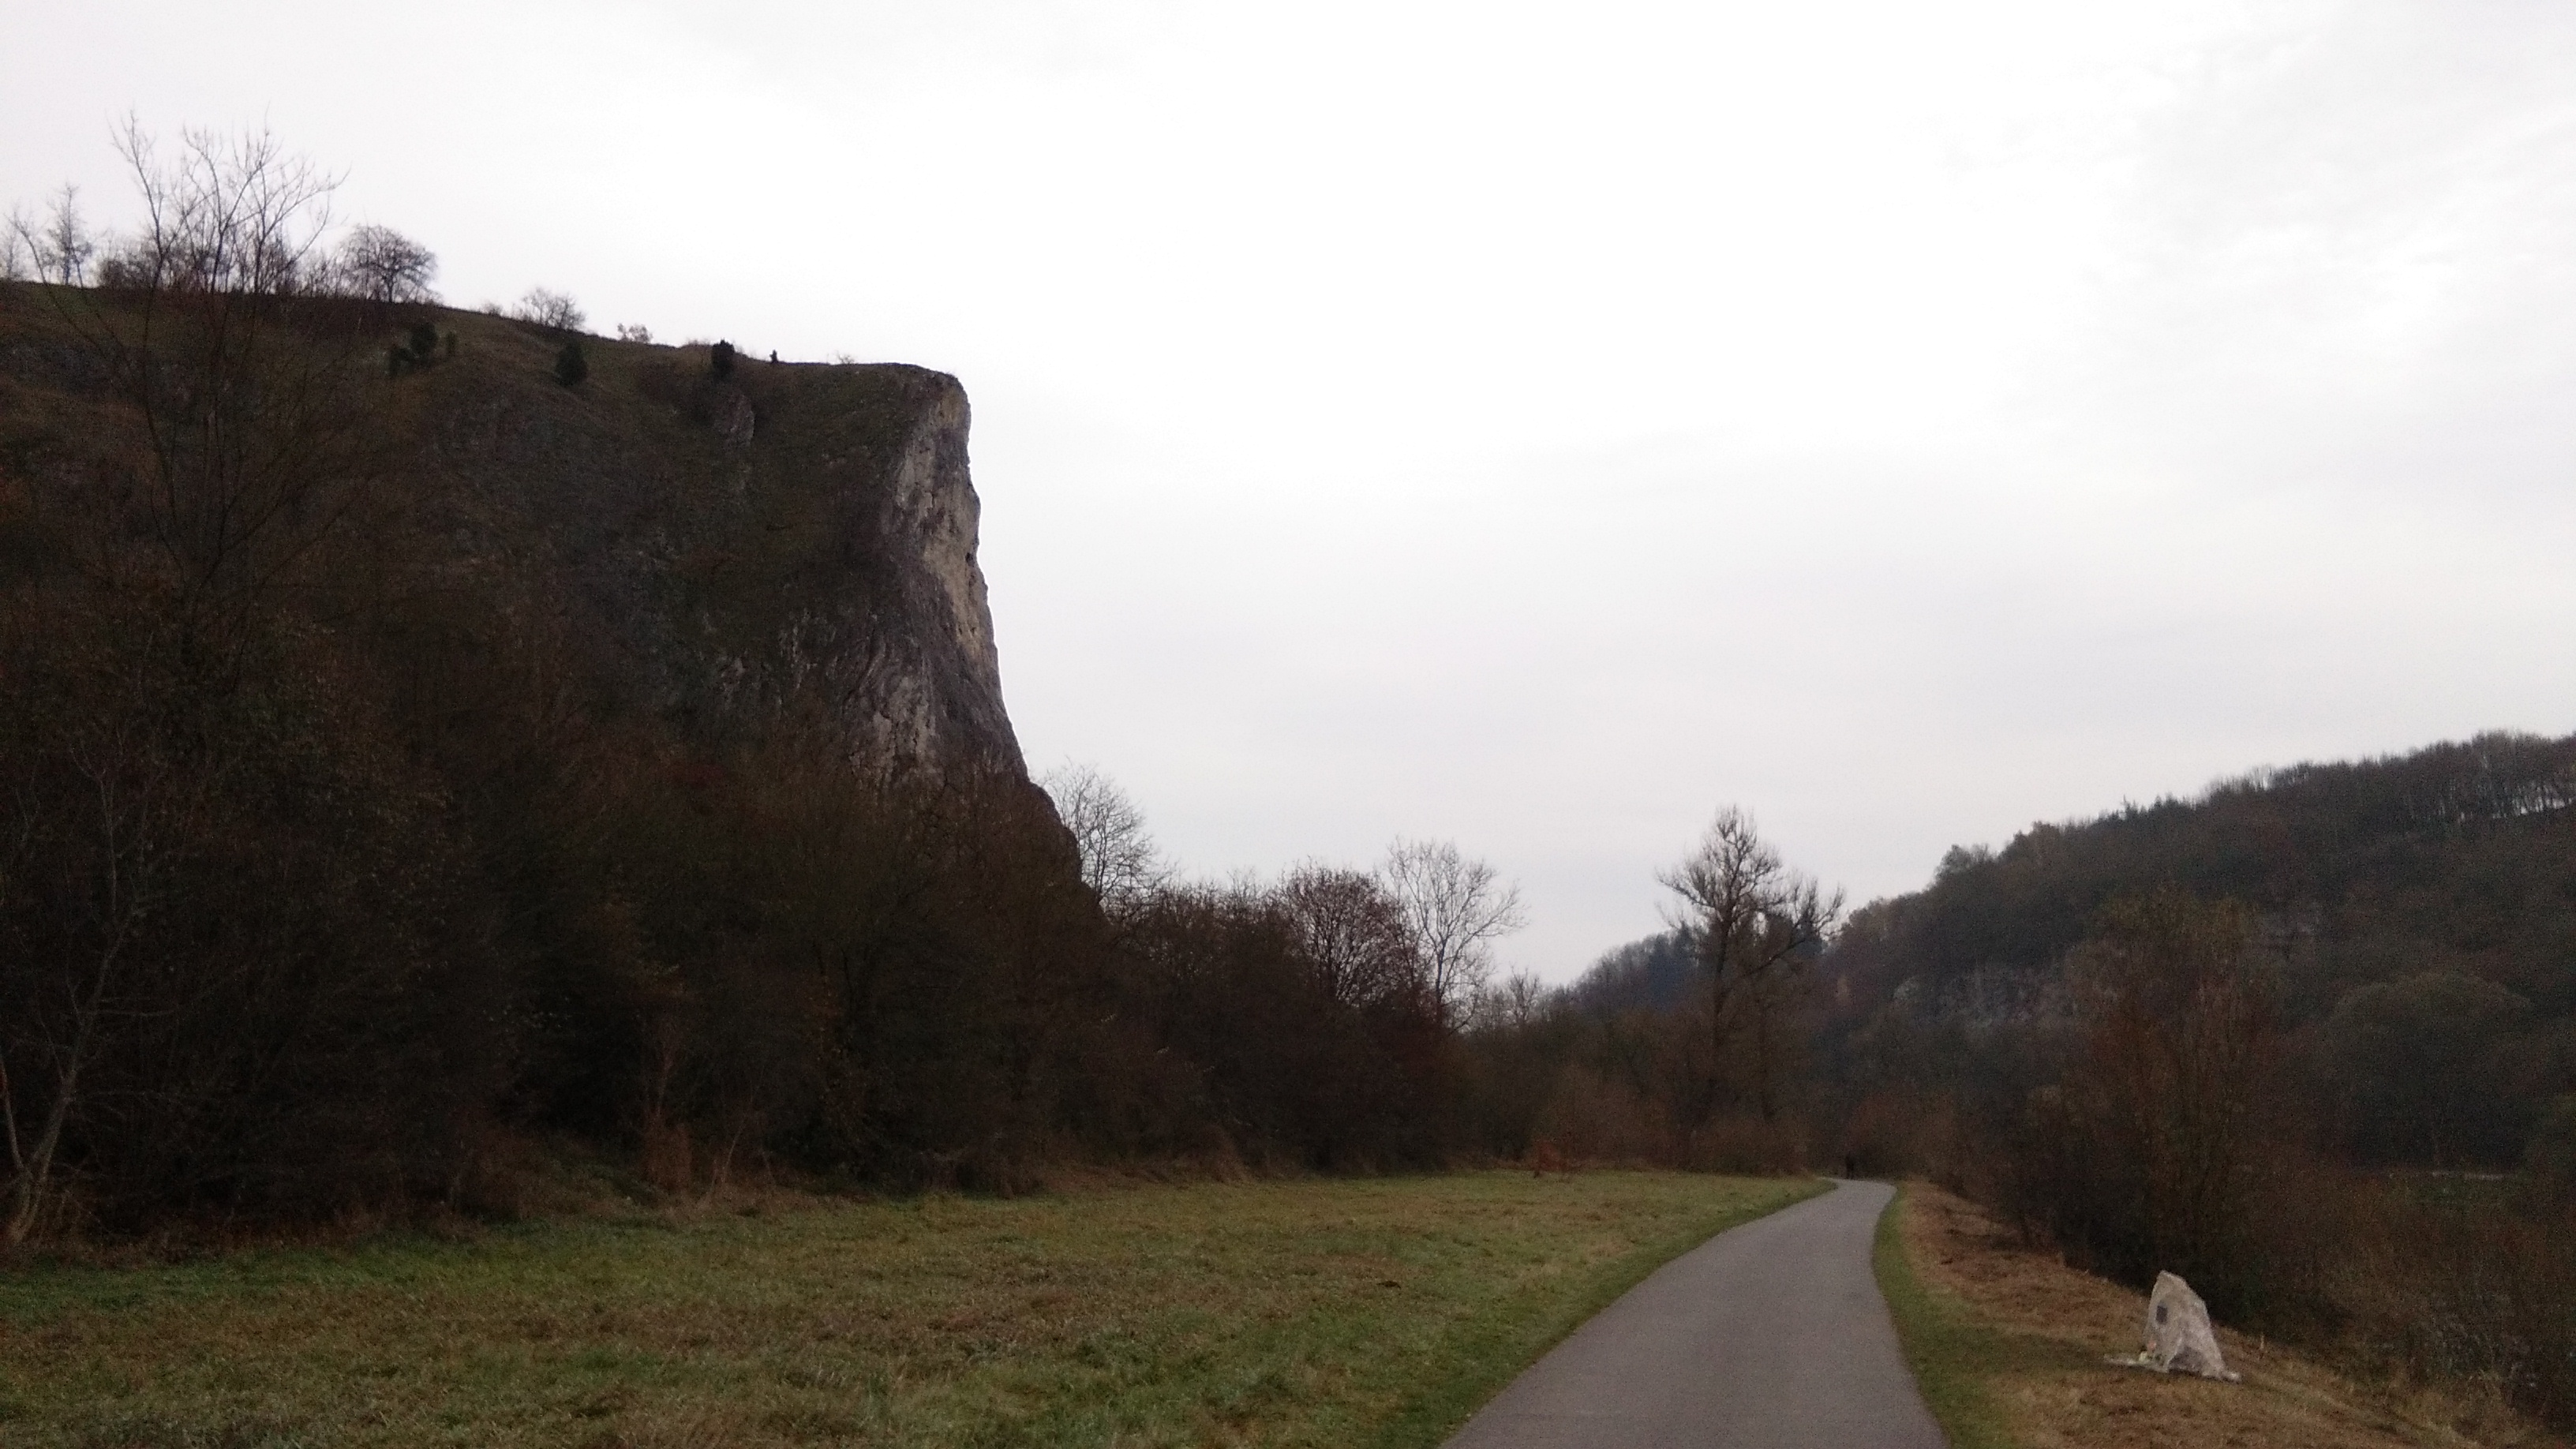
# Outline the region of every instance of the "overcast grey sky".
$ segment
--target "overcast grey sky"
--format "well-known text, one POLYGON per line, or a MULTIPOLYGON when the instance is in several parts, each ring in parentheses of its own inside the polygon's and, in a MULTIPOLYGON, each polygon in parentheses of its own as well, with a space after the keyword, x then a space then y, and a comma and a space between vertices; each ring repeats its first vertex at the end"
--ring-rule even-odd
POLYGON ((1653 877, 1726 801, 1749 807, 1796 862, 1864 899, 1921 885, 1945 848, 2295 760, 2390 752, 2490 728, 2576 729, 2576 8, 2560 3, 1402 3, 864 3, 0 4, 0 202, 76 180, 104 221, 126 204, 107 134, 129 108, 151 128, 258 126, 347 176, 337 210, 425 240, 457 305, 565 289, 593 319, 803 356, 918 361, 965 380, 1006 696, 1033 765, 1087 760, 1124 783, 1180 863, 1210 875, 1318 856, 1365 863, 1397 832, 1451 838, 1524 882, 1533 922, 1503 955, 1556 980, 1658 923, 1653 877))

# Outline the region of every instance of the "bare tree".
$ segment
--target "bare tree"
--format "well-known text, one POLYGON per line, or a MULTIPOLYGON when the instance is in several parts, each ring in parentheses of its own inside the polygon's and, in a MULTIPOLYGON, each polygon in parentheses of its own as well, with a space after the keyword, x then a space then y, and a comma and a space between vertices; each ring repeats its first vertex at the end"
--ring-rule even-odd
POLYGON ((129 118, 115 142, 144 201, 146 216, 142 231, 111 251, 100 281, 117 288, 166 295, 280 297, 308 289, 322 274, 319 240, 330 225, 329 199, 340 180, 288 151, 267 131, 229 137, 208 130, 184 129, 176 155, 165 161, 139 122, 129 118))
POLYGON ((430 284, 437 272, 437 258, 428 248, 385 226, 361 224, 352 228, 340 242, 332 261, 339 286, 354 295, 383 304, 425 303, 436 300, 430 284))
POLYGON ((1682 907, 1671 922, 1688 935, 1711 986, 1713 1071, 1722 1071, 1732 1031, 1749 1016, 1756 1104, 1766 1122, 1776 1117, 1777 1018, 1796 979, 1840 918, 1844 897, 1839 889, 1826 894, 1813 879, 1786 866, 1775 848, 1763 840, 1750 813, 1730 805, 1720 810, 1698 846, 1679 864, 1658 874, 1658 881, 1681 897, 1682 907))
POLYGON ((99 248, 78 207, 78 188, 67 183, 56 192, 45 216, 40 220, 15 207, 7 220, 8 239, 0 247, 0 279, 17 280, 32 279, 58 285, 81 286, 88 282, 90 263, 99 248))
POLYGON ((1472 1026, 1483 1029, 1508 1030, 1529 1026, 1545 1018, 1563 994, 1530 972, 1515 970, 1488 984, 1477 994, 1472 1014, 1472 1026))
POLYGON ((13 207, 4 224, 0 224, 0 281, 15 282, 27 281, 36 278, 38 264, 36 252, 28 240, 35 232, 35 226, 22 207, 13 207))
POLYGON ((586 315, 570 295, 542 287, 532 287, 510 314, 515 318, 555 332, 578 332, 586 320, 586 315))
POLYGON ((1487 862, 1464 857, 1452 842, 1414 841, 1399 837, 1391 846, 1380 874, 1400 907, 1420 951, 1427 986, 1447 1018, 1462 1016, 1490 972, 1492 943, 1526 924, 1517 885, 1502 880, 1487 862))
POLYGON ((61 314, 135 408, 149 473, 129 487, 81 490, 65 509, 104 512, 92 521, 93 571, 163 592, 177 640, 192 648, 275 587, 352 506, 367 470, 362 371, 351 366, 372 340, 352 333, 330 346, 299 323, 294 298, 306 285, 336 179, 289 153, 267 132, 231 137, 185 130, 177 154, 165 161, 139 124, 129 120, 117 142, 144 205, 141 230, 114 246, 99 269, 107 293, 80 291, 57 299, 61 314))
POLYGON ((1402 908, 1374 875, 1309 861, 1289 871, 1271 894, 1295 928, 1302 951, 1318 985, 1334 1000, 1348 1007, 1365 1008, 1396 999, 1424 984, 1421 955, 1402 908))
POLYGON ((1145 827, 1143 814, 1115 782, 1093 766, 1067 762, 1038 782, 1054 801, 1059 817, 1074 837, 1085 882, 1114 915, 1141 904, 1168 881, 1169 873, 1145 827))

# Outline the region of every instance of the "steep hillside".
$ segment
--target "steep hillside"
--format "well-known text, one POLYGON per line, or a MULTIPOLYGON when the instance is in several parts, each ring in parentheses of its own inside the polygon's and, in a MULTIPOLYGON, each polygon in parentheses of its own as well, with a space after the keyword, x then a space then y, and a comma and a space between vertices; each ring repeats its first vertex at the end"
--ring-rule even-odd
POLYGON ((1104 924, 1068 836, 1026 773, 1002 700, 967 464, 967 400, 955 379, 915 367, 788 365, 569 335, 476 314, 257 289, 82 290, 0 286, 0 1074, 0 1242, 191 1220, 260 1221, 517 1201, 531 1139, 583 1141, 676 1186, 760 1163, 877 1180, 1010 1180, 1039 1145, 1081 1140, 1080 1091, 1134 1100, 1106 974, 1104 924))
POLYGON ((1858 911, 1820 969, 1836 985, 1828 1038, 1853 1072, 1889 1071, 1891 1042, 1967 1041, 2069 1020, 2067 963, 2111 902, 2168 888, 2250 907, 2264 980, 2328 1137, 2367 1160, 2512 1164, 2547 1101, 2576 1086, 2576 738, 2490 735, 2375 761, 2301 765, 2223 782, 2195 801, 2168 800, 2063 825, 2036 824, 1999 850, 1953 849, 1929 887, 1858 911))

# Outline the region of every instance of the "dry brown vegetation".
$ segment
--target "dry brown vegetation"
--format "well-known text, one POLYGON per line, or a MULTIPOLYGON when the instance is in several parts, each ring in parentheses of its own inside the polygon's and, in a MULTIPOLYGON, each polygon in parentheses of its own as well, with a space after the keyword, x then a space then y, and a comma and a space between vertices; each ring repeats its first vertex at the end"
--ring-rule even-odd
POLYGON ((2141 1346, 2145 1295, 2067 1266, 2055 1253, 2032 1247, 1978 1206, 1928 1183, 1914 1183, 1905 1193, 1898 1226, 1914 1269, 1931 1288, 1963 1305, 1972 1321, 2008 1344, 1983 1375, 1987 1394, 2014 1441, 2043 1449, 2115 1449, 2182 1444, 2266 1446, 2270 1449, 2392 1449, 2396 1446, 2537 1446, 2556 1443, 2507 1412, 2494 1394, 2452 1379, 2431 1385, 2394 1380, 2366 1384, 2268 1339, 2219 1327, 2229 1366, 2245 1376, 2242 1385, 2159 1375, 2106 1363, 2141 1346))

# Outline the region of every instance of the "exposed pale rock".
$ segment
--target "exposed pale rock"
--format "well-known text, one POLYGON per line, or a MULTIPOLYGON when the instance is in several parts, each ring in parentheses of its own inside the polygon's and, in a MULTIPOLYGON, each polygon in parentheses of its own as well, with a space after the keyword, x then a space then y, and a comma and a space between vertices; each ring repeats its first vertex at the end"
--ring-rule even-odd
POLYGON ((721 414, 716 420, 718 431, 727 445, 738 448, 748 446, 753 440, 756 427, 756 411, 749 397, 739 390, 731 390, 721 405, 721 414))
POLYGON ((872 533, 887 557, 901 562, 879 587, 877 608, 906 626, 873 644, 868 669, 843 697, 856 732, 881 760, 997 763, 1016 776, 1026 771, 1005 709, 984 577, 977 562, 980 503, 969 476, 967 445, 970 415, 966 394, 953 377, 907 369, 918 378, 911 389, 912 420, 906 439, 888 469, 872 533))

